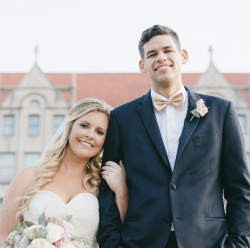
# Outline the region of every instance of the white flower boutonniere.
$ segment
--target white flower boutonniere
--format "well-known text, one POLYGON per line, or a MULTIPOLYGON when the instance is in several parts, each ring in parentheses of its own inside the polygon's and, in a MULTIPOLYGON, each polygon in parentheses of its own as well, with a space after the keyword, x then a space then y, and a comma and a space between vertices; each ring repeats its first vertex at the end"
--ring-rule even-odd
POLYGON ((203 117, 208 113, 208 109, 203 99, 198 99, 200 100, 196 101, 196 108, 192 110, 191 111, 192 117, 191 115, 190 122, 192 121, 194 117, 199 119, 199 118, 203 117))

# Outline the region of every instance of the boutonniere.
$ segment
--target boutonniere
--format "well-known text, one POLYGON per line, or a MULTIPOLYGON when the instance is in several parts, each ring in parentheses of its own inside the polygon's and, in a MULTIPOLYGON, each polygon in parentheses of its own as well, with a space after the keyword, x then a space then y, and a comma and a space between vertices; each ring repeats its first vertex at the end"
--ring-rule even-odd
POLYGON ((203 99, 198 99, 200 100, 196 101, 196 108, 192 110, 191 111, 192 117, 191 115, 190 122, 192 121, 194 117, 199 119, 199 118, 203 117, 208 113, 208 109, 203 99))

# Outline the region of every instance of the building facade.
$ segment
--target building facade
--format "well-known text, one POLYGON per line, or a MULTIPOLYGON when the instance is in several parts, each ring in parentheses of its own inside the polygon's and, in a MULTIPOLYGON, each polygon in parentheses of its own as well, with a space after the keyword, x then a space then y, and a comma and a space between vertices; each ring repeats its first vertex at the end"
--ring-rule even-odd
MULTIPOLYGON (((4 73, 0 74, 0 204, 10 182, 19 170, 25 167, 32 166, 39 158, 43 149, 64 118, 65 114, 75 101, 87 97, 96 97, 104 100, 114 107, 138 97, 142 95, 150 89, 150 85, 145 75, 137 73, 128 73, 78 74, 63 73, 55 74, 44 74, 36 62, 30 72, 26 74, 10 73, 4 73)), ((233 102, 241 125, 246 144, 246 150, 247 156, 250 162, 250 74, 242 74, 238 73, 232 74, 223 74, 218 72, 211 58, 210 64, 206 72, 202 73, 192 73, 183 75, 183 81, 185 85, 198 92, 218 96, 229 100, 233 102)))

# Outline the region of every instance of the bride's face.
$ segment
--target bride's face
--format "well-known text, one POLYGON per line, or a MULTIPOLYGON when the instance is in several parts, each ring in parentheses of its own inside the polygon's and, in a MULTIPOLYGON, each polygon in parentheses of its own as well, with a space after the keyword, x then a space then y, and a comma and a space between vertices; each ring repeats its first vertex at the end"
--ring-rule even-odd
POLYGON ((103 146, 106 135, 108 124, 108 118, 106 114, 101 112, 94 111, 85 115, 74 121, 69 137, 69 149, 74 155, 80 159, 87 160, 93 157, 99 153, 103 146))

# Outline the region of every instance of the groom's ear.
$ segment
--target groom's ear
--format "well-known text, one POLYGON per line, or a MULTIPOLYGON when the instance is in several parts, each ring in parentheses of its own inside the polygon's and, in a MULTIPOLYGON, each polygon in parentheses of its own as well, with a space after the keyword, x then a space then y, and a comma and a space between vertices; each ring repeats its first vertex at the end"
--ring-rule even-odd
POLYGON ((144 73, 145 73, 144 65, 144 61, 142 60, 140 60, 139 63, 139 67, 141 72, 144 73))

